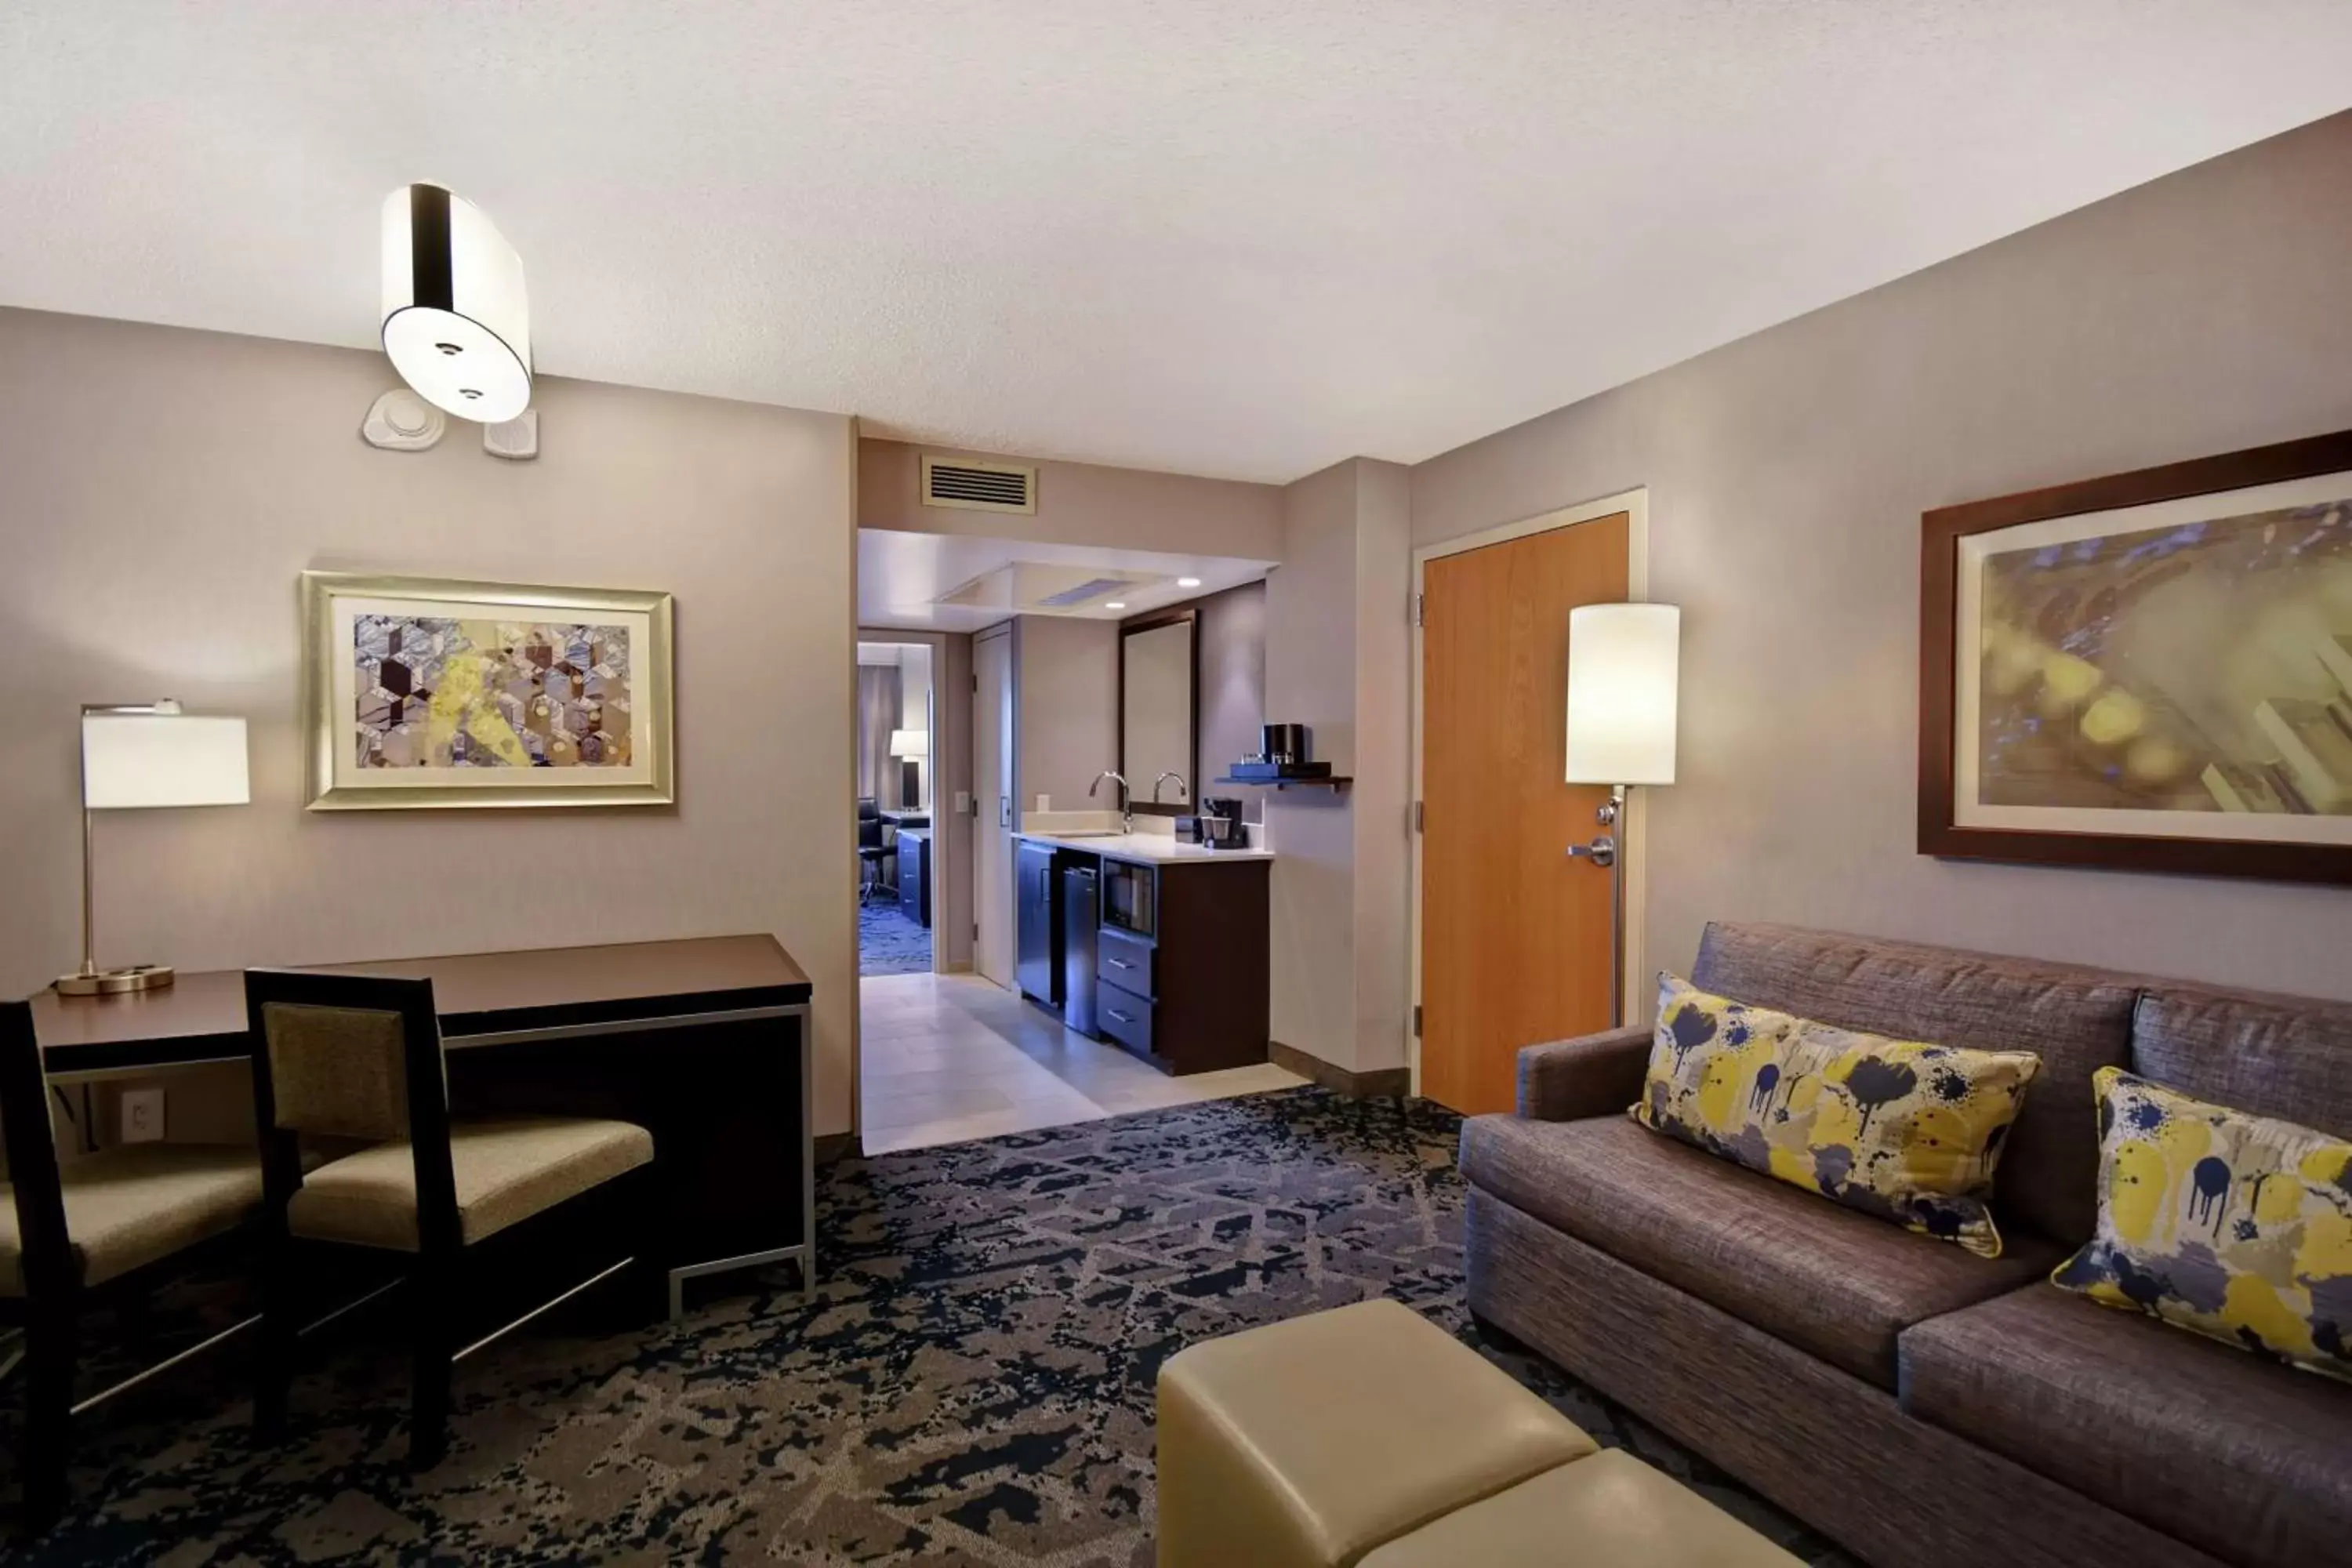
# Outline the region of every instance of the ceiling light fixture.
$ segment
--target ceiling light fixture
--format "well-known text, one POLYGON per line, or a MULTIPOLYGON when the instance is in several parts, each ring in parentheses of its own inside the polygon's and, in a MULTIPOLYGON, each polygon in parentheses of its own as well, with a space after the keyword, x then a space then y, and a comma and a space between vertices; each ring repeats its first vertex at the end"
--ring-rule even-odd
POLYGON ((1183 588, 1199 588, 1202 584, 1202 580, 1196 577, 1180 577, 1177 581, 1177 586, 1183 588))
POLYGON ((1124 602, 1107 602, 1104 607, 1108 610, 1123 610, 1128 607, 1124 602))
POLYGON ((404 380, 431 405, 451 415, 490 425, 517 418, 530 405, 531 364, 527 299, 521 259, 481 211, 437 184, 415 184, 392 193, 383 206, 383 346, 404 380))

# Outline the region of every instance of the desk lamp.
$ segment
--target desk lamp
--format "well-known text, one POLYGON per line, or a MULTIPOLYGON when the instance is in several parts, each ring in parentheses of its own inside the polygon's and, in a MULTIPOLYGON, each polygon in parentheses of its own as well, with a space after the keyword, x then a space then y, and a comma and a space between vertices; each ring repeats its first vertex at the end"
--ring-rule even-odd
POLYGON ((103 810, 245 804, 250 799, 245 719, 184 715, 178 702, 167 700, 146 705, 85 705, 81 710, 80 782, 83 805, 82 960, 79 970, 54 982, 62 995, 89 995, 142 992, 172 985, 175 972, 168 965, 144 963, 101 971, 95 963, 92 849, 94 813, 103 810))

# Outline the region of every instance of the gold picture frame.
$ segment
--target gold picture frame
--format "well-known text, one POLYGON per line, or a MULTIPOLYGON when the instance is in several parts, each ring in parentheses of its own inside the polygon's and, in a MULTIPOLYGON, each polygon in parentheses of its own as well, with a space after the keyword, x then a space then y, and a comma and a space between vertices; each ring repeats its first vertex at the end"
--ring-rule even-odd
POLYGON ((351 810, 665 805, 674 804, 674 602, 667 593, 515 584, 407 576, 305 571, 300 579, 308 809, 351 810))

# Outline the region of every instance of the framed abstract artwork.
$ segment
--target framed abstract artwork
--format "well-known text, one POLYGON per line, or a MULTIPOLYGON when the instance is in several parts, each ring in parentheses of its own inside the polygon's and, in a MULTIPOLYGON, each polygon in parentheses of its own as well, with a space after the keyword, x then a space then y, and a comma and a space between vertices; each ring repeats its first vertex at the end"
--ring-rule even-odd
POLYGON ((666 805, 673 801, 673 604, 667 594, 533 586, 311 572, 301 578, 310 810, 666 805))
POLYGON ((2352 431, 1930 511, 1923 517, 1918 850, 1934 856, 2352 884, 2352 431))

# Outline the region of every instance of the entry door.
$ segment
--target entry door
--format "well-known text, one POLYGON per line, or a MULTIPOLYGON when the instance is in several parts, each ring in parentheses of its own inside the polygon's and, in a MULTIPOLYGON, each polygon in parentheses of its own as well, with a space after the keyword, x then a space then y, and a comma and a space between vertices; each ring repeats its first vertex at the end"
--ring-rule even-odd
POLYGON ((1465 1114, 1507 1110, 1514 1106, 1518 1048, 1608 1028, 1613 947, 1611 874, 1565 851, 1601 832, 1594 816, 1608 790, 1564 783, 1569 620, 1572 607, 1628 597, 1628 518, 1622 513, 1425 562, 1423 572, 1422 1093, 1465 1114))
POLYGON ((971 729, 976 817, 973 835, 974 848, 975 967, 983 977, 1010 990, 1014 984, 1012 810, 1013 702, 1009 627, 976 636, 973 647, 975 682, 971 729))

